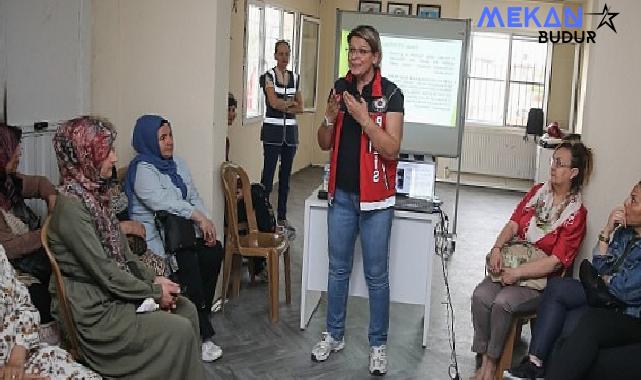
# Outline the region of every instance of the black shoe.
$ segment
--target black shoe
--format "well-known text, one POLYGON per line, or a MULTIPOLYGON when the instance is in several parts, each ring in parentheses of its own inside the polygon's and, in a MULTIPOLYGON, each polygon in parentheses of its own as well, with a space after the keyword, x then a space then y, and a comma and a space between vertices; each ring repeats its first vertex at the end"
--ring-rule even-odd
POLYGON ((544 378, 544 368, 537 366, 529 360, 529 356, 525 356, 522 360, 520 364, 508 370, 509 374, 512 379, 522 379, 535 380, 544 378))
POLYGON ((294 240, 296 236, 296 229, 290 224, 288 220, 284 219, 280 219, 277 221, 277 225, 281 227, 284 231, 287 237, 290 241, 294 240))

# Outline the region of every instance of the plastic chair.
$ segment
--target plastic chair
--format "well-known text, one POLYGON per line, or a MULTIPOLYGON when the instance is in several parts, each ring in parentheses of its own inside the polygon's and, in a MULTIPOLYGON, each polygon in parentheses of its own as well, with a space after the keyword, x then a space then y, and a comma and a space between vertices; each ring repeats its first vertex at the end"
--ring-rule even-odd
POLYGON ((222 300, 223 310, 228 291, 230 279, 233 273, 234 281, 232 295, 239 296, 241 256, 266 258, 268 275, 269 313, 271 322, 277 322, 279 318, 279 257, 283 256, 285 282, 286 304, 291 304, 291 285, 289 243, 285 235, 277 233, 266 233, 258 231, 254 208, 252 202, 249 179, 245 171, 237 164, 226 162, 222 164, 221 173, 225 196, 225 213, 227 222, 223 279, 223 289, 222 300), (238 198, 237 194, 239 177, 247 216, 247 234, 239 235, 239 227, 237 209, 238 198))

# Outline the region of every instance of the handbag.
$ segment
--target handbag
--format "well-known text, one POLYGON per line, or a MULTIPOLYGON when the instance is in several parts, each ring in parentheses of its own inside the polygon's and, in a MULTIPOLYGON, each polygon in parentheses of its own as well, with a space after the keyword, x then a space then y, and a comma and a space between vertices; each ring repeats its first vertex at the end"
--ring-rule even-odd
POLYGON ((137 256, 141 256, 147 251, 147 247, 146 240, 143 238, 139 236, 135 235, 126 235, 129 247, 133 254, 137 256))
POLYGON ((44 250, 43 249, 39 249, 31 253, 15 259, 9 260, 14 267, 21 272, 27 273, 35 277, 43 284, 49 285, 48 284, 51 273, 51 268, 49 260, 44 250))
POLYGON ((194 225, 193 221, 165 211, 159 211, 155 213, 155 218, 158 230, 163 232, 162 234, 164 241, 165 252, 173 254, 183 250, 192 249, 196 246, 197 242, 194 225))
MULTIPOLYGON (((504 245, 501 249, 502 263, 502 268, 516 268, 524 264, 547 257, 546 253, 528 241, 512 240, 504 245)), ((537 290, 543 290, 547 283, 547 277, 535 278, 522 280, 516 283, 515 285, 527 287, 537 290)), ((495 275, 490 273, 490 277, 493 282, 501 282, 501 275, 495 275)), ((489 265, 490 253, 486 257, 486 265, 489 265)))
POLYGON ((609 292, 605 282, 589 260, 585 259, 581 262, 579 273, 580 280, 585 292, 588 305, 592 307, 609 309, 622 310, 627 306, 623 302, 609 292))

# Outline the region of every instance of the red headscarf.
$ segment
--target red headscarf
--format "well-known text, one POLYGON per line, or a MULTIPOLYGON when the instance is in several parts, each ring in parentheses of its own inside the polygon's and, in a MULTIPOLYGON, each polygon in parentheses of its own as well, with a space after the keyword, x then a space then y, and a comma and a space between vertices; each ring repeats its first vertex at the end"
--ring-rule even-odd
POLYGON ((122 250, 119 224, 110 206, 109 185, 110 178, 101 178, 100 173, 100 168, 103 161, 108 157, 116 137, 116 131, 110 122, 93 117, 85 116, 80 118, 70 120, 61 124, 58 128, 53 140, 56 153, 62 181, 60 192, 79 199, 89 211, 92 217, 97 234, 106 252, 113 257, 122 269, 127 270, 124 254, 122 250))
POLYGON ((8 211, 17 203, 22 201, 21 188, 21 181, 15 175, 15 173, 7 173, 5 169, 7 165, 12 158, 19 147, 21 136, 21 130, 14 127, 10 127, 3 123, 0 123, 0 207, 8 211))

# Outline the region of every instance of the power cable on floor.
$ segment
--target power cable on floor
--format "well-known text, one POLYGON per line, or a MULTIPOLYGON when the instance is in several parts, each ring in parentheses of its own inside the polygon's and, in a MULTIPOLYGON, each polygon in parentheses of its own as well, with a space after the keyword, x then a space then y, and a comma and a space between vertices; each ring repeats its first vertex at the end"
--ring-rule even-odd
POLYGON ((451 250, 453 247, 452 234, 449 233, 449 221, 448 216, 439 208, 438 213, 440 217, 434 229, 435 245, 435 252, 440 258, 444 283, 446 292, 446 309, 448 329, 448 336, 451 352, 450 364, 448 368, 448 374, 451 380, 460 380, 456 353, 455 322, 455 315, 453 307, 449 285, 448 270, 446 263, 446 259, 452 253, 451 250))

